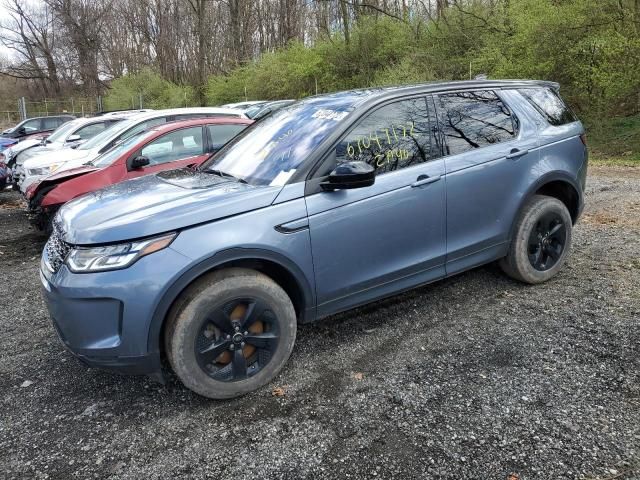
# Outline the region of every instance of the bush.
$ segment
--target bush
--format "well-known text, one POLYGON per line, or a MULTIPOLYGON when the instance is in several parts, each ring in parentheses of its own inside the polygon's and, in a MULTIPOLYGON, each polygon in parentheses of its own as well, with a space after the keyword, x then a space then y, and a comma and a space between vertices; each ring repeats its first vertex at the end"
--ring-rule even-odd
POLYGON ((177 85, 164 79, 157 73, 149 69, 145 69, 138 73, 124 76, 112 81, 109 91, 103 100, 105 110, 112 110, 140 108, 140 94, 142 98, 143 108, 150 108, 157 109, 183 107, 196 105, 195 93, 193 87, 177 85))

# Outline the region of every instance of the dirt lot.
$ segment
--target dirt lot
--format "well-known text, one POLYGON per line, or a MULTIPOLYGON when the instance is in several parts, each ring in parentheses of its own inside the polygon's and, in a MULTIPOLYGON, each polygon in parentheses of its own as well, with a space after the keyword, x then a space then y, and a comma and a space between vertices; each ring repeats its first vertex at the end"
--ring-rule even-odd
POLYGON ((359 478, 552 479, 569 478, 626 480, 640 477, 640 169, 591 168, 586 212, 575 232, 574 249, 567 266, 557 278, 543 286, 528 287, 509 280, 492 265, 300 329, 298 342, 288 367, 270 387, 234 401, 214 402, 195 396, 174 380, 164 387, 142 378, 120 377, 83 367, 61 347, 49 322, 39 290, 38 263, 44 240, 31 230, 14 193, 0 193, 0 332, 0 478, 290 478, 359 478), (283 396, 273 395, 274 387, 282 387, 283 396))

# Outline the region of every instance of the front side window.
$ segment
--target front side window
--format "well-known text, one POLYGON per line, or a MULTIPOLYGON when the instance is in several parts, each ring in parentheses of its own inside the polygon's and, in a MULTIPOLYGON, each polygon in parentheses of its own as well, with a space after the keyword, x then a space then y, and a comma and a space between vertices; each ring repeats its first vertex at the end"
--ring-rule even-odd
POLYGON ((54 131, 47 139, 47 143, 61 142, 62 143, 69 133, 70 134, 77 126, 77 122, 67 122, 54 131))
POLYGON ((430 161, 440 156, 440 148, 432 127, 436 123, 431 120, 425 97, 400 101, 382 107, 367 116, 336 146, 336 158, 338 163, 350 161, 363 161, 374 167, 377 175, 430 161))
POLYGON ((82 128, 75 132, 75 134, 80 136, 81 139, 85 140, 93 137, 99 133, 105 130, 106 126, 104 122, 100 122, 98 123, 91 124, 82 128))
POLYGON ((141 151, 141 155, 148 158, 151 165, 157 165, 203 154, 202 127, 198 126, 170 132, 156 139, 144 146, 141 151))
POLYGON ((493 91, 478 91, 476 92, 463 92, 437 95, 438 101, 441 130, 445 138, 447 155, 453 155, 509 140, 516 136, 516 122, 507 107, 493 91))
MULTIPOLYGON (((134 119, 128 119, 111 126, 78 147, 78 150, 90 150, 95 148, 102 149, 115 139, 119 137, 122 133, 135 126, 138 122, 134 119)), ((128 135, 129 139, 132 135, 128 135)))
POLYGON ((40 129, 40 122, 39 118, 34 120, 30 120, 25 122, 22 126, 24 129, 26 133, 39 131, 40 129))

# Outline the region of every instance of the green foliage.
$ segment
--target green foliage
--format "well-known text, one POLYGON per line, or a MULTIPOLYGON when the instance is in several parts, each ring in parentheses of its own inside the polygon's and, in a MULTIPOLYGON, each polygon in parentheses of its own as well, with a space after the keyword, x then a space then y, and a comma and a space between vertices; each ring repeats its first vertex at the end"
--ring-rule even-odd
MULTIPOLYGON (((404 21, 383 15, 359 15, 347 43, 341 31, 308 45, 296 41, 277 51, 264 53, 259 59, 233 69, 225 75, 210 76, 205 89, 207 104, 214 105, 244 100, 294 98, 351 88, 421 82, 433 80, 467 79, 485 73, 491 78, 536 78, 560 82, 563 96, 582 118, 599 148, 609 148, 618 156, 628 151, 640 152, 638 115, 640 111, 640 3, 636 0, 467 0, 450 6, 439 19, 428 19, 410 15, 404 21), (634 115, 636 120, 628 122, 623 118, 634 115), (606 137, 619 139, 607 142, 606 137), (617 136, 618 130, 627 132, 617 136)), ((193 90, 166 82, 152 71, 115 80, 107 100, 109 108, 129 107, 142 91, 146 106, 158 108, 194 103, 193 90)))
POLYGON ((113 81, 108 94, 104 99, 104 110, 111 110, 139 108, 140 104, 140 95, 142 95, 143 107, 157 109, 191 106, 196 105, 194 87, 177 85, 164 79, 158 74, 148 68, 137 74, 124 76, 113 81))

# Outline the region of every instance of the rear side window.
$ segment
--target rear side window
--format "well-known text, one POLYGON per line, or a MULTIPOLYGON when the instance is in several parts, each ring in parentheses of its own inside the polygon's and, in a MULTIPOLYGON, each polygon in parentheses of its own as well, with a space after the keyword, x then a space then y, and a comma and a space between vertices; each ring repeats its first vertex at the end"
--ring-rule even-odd
POLYGON ((246 125, 238 124, 229 124, 227 125, 209 125, 208 127, 210 142, 210 151, 217 151, 229 141, 246 128, 246 125))
POLYGON ((447 155, 453 155, 509 140, 515 138, 517 121, 508 108, 493 91, 478 91, 476 92, 463 92, 438 95, 439 111, 441 130, 445 138, 447 155))
POLYGON ((47 118, 43 119, 42 125, 42 129, 45 130, 49 130, 57 128, 61 123, 64 123, 57 117, 53 117, 51 118, 47 118))
POLYGON ((549 88, 532 88, 530 89, 523 89, 519 90, 522 95, 544 116, 551 125, 558 126, 574 122, 578 120, 574 113, 567 107, 556 92, 549 88))
POLYGON ((431 125, 433 124, 425 97, 400 101, 383 106, 367 116, 339 143, 336 149, 337 162, 363 161, 374 167, 377 175, 409 167, 432 160, 440 156, 440 148, 431 125))

